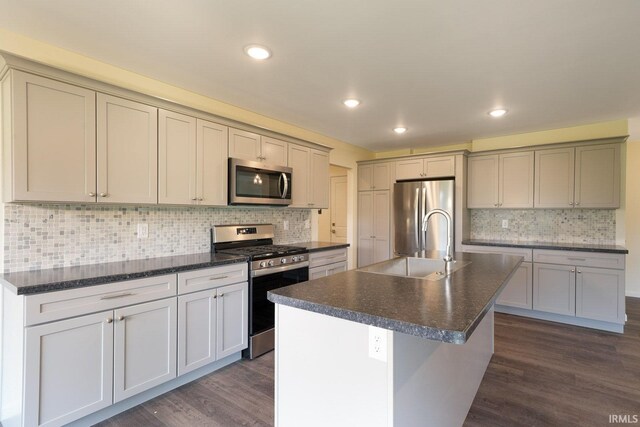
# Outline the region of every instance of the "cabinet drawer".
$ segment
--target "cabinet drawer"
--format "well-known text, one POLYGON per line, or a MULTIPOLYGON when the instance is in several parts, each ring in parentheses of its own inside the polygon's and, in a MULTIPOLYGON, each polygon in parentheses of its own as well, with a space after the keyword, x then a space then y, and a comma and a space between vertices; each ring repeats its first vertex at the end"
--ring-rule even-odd
POLYGON ((225 285, 248 281, 248 264, 244 262, 233 264, 186 272, 182 273, 178 273, 178 294, 182 294, 209 289, 225 285))
POLYGON ((547 250, 533 249, 533 258, 534 262, 589 267, 598 267, 624 270, 625 266, 625 258, 624 254, 597 253, 591 252, 565 251, 547 250))
POLYGON ((532 249, 523 248, 503 247, 482 246, 466 245, 462 245, 462 251, 472 253, 486 253, 506 255, 524 256, 524 262, 532 262, 533 257, 532 253, 532 249))
POLYGON ((309 267, 311 268, 325 265, 333 263, 342 262, 347 260, 347 248, 342 248, 340 249, 330 250, 319 252, 310 253, 309 257, 310 263, 309 267))
POLYGON ((135 304, 173 296, 177 294, 176 278, 175 274, 166 275, 126 281, 88 287, 26 296, 25 301, 25 325, 28 326, 36 324, 135 304))

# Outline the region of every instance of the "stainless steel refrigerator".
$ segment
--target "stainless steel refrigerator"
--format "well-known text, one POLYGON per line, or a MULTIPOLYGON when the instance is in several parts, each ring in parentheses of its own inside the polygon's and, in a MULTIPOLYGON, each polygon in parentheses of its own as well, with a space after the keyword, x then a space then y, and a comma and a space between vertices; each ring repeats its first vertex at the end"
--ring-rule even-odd
MULTIPOLYGON (((395 228, 395 255, 401 255, 414 256, 425 250, 434 250, 445 251, 447 243, 447 224, 444 215, 434 215, 429 219, 428 233, 422 232, 422 223, 424 215, 432 209, 439 208, 447 211, 454 219, 454 199, 455 181, 451 179, 441 180, 417 181, 402 182, 394 184, 394 199, 393 204, 395 228)), ((451 228, 455 230, 454 223, 451 228)))

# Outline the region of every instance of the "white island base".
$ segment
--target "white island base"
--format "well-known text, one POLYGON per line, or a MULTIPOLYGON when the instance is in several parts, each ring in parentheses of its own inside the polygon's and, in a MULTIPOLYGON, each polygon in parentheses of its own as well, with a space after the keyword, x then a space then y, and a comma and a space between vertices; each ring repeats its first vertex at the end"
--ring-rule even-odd
POLYGON ((323 426, 393 426, 398 427, 421 426, 462 426, 493 353, 493 335, 494 315, 493 308, 489 311, 465 344, 459 345, 430 340, 283 305, 276 303, 275 414, 276 427, 323 426), (386 361, 370 357, 370 335, 383 337, 380 343, 383 347, 376 353, 380 358, 386 352, 386 361))

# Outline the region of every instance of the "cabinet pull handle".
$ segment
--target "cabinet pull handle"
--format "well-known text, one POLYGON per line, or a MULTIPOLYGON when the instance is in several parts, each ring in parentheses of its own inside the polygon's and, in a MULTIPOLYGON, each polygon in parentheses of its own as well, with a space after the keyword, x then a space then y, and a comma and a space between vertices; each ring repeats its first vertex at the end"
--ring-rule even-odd
POLYGON ((224 295, 225 294, 220 294, 219 296, 221 299, 224 295))
POLYGON ((575 205, 575 206, 579 206, 580 204, 580 202, 576 202, 575 205))
POLYGON ((198 201, 202 201, 205 199, 203 198, 198 198, 198 201))
POLYGON ((212 277, 209 279, 210 281, 215 280, 220 280, 230 277, 227 275, 223 275, 225 276, 220 276, 212 277))
POLYGON ((118 320, 121 321, 125 320, 125 316, 122 315, 118 317, 118 320))
POLYGON ((575 269, 573 269, 569 272, 574 273, 575 273, 575 269))
POLYGON ((217 299, 217 294, 214 294, 213 297, 213 299, 217 299))
POLYGON ((495 202, 494 207, 498 207, 499 205, 500 204, 496 203, 495 202))
POLYGON ((99 196, 104 198, 105 197, 109 196, 108 195, 108 193, 103 193, 105 192, 101 193, 100 192, 99 196))
POLYGON ((583 273, 579 270, 577 270, 577 273, 579 274, 583 273))
POLYGON ((104 296, 99 299, 103 300, 107 300, 120 298, 132 295, 136 295, 135 294, 131 292, 128 292, 119 294, 104 296))
POLYGON ((93 192, 89 192, 88 195, 90 197, 95 197, 96 195, 97 194, 93 192))
POLYGON ((573 261, 586 261, 586 258, 581 258, 569 257, 566 259, 573 261))
POLYGON ((107 318, 106 321, 106 323, 111 324, 113 321, 113 319, 111 318, 107 318))
POLYGON ((191 198, 192 201, 196 201, 199 200, 195 197, 191 198))
POLYGON ((572 202, 569 203, 570 206, 574 206, 574 203, 572 202))

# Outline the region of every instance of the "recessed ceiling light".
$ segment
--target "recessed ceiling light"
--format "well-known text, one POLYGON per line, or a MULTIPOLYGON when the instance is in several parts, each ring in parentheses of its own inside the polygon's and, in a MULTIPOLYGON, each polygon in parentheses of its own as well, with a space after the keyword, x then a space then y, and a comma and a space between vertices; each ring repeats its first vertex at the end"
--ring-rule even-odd
POLYGON ((245 53, 252 58, 258 60, 264 60, 269 58, 272 56, 271 51, 267 48, 263 46, 257 45, 249 45, 244 48, 245 53))
POLYGON ((407 128, 405 127, 397 127, 393 129, 394 132, 398 134, 402 134, 406 132, 407 130, 407 128))
POLYGON ((359 100, 355 99, 345 99, 343 102, 343 104, 349 108, 354 108, 360 105, 361 102, 359 100))
POLYGON ((495 118, 498 118, 504 116, 507 112, 509 110, 503 109, 495 109, 488 112, 489 115, 495 118))

